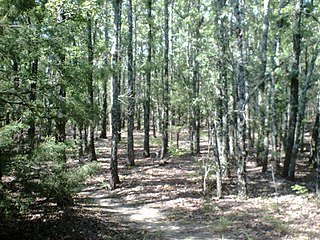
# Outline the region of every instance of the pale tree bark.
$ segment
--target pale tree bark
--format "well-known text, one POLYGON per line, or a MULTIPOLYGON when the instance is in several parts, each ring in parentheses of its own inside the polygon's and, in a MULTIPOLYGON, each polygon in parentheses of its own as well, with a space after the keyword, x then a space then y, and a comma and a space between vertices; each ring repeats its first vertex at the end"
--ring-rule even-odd
MULTIPOLYGON (((115 0, 119 2, 118 21, 118 29, 117 40, 118 44, 117 61, 117 71, 118 71, 117 75, 118 75, 117 79, 118 93, 118 97, 124 94, 122 90, 124 86, 121 82, 123 74, 122 73, 122 51, 123 53, 122 46, 122 4, 123 0, 115 0)), ((120 101, 118 101, 118 106, 117 110, 118 118, 118 141, 121 141, 121 130, 123 125, 122 106, 120 101)))
MULTIPOLYGON (((32 81, 30 85, 30 91, 29 100, 34 103, 36 100, 37 79, 38 78, 37 73, 38 75, 38 63, 39 61, 37 56, 32 62, 31 65, 31 77, 32 81)), ((32 149, 34 148, 35 140, 35 130, 36 132, 35 120, 33 116, 32 116, 29 122, 28 134, 28 138, 30 142, 30 149, 32 149)))
POLYGON ((246 170, 246 160, 247 156, 246 149, 246 127, 245 108, 246 86, 245 72, 244 57, 244 32, 242 27, 243 16, 241 11, 243 10, 241 4, 238 0, 233 0, 233 13, 236 19, 235 26, 236 35, 237 41, 237 49, 239 57, 237 64, 237 96, 237 103, 236 107, 237 117, 237 125, 236 134, 237 140, 236 147, 237 167, 238 189, 238 195, 241 197, 246 197, 247 193, 246 170))
MULTIPOLYGON (((211 131, 213 132, 214 143, 215 143, 213 147, 214 149, 214 153, 216 173, 216 188, 217 186, 216 195, 218 199, 222 198, 222 160, 221 158, 223 155, 221 151, 222 148, 221 147, 222 142, 221 139, 221 128, 216 120, 213 120, 213 126, 211 131)), ((217 119, 218 119, 218 114, 216 110, 214 118, 217 119)))
POLYGON ((277 147, 278 143, 277 139, 278 135, 277 127, 276 110, 275 92, 275 88, 276 82, 274 69, 276 64, 275 59, 278 43, 278 39, 275 38, 273 41, 272 48, 272 53, 270 59, 270 66, 271 70, 270 77, 270 90, 269 88, 270 94, 270 98, 271 104, 270 102, 271 112, 271 131, 272 151, 272 155, 275 159, 276 165, 276 173, 279 173, 280 169, 280 158, 278 155, 277 147))
POLYGON ((148 15, 147 13, 148 27, 148 41, 147 52, 148 50, 147 63, 146 83, 145 94, 144 115, 144 157, 149 157, 150 155, 150 144, 149 140, 150 128, 150 117, 151 89, 151 75, 152 67, 151 69, 152 59, 152 0, 148 0, 147 3, 147 7, 148 15))
POLYGON ((110 174, 111 172, 110 185, 111 189, 115 189, 120 182, 118 174, 118 151, 119 133, 118 135, 119 127, 119 98, 118 100, 119 94, 119 74, 118 76, 119 68, 118 63, 119 57, 118 59, 119 49, 119 30, 120 32, 119 20, 120 8, 121 0, 113 0, 114 20, 113 26, 114 30, 113 42, 112 51, 112 58, 111 62, 112 66, 111 94, 111 151, 110 174))
POLYGON ((57 116, 55 120, 55 137, 57 142, 64 142, 66 139, 66 125, 67 121, 66 116, 66 103, 65 105, 66 97, 66 87, 64 82, 63 79, 61 79, 64 75, 64 69, 65 59, 65 55, 62 53, 58 53, 58 59, 60 66, 61 77, 60 75, 59 77, 58 86, 59 91, 58 89, 59 100, 57 108, 58 108, 58 112, 57 116))
POLYGON ((168 136, 169 114, 169 61, 169 9, 168 11, 169 5, 169 0, 164 0, 164 54, 163 67, 162 88, 162 105, 163 109, 162 116, 162 141, 161 158, 164 158, 168 151, 168 136))
MULTIPOLYGON (((88 79, 87 86, 88 88, 89 102, 91 110, 92 111, 94 110, 94 106, 93 79, 93 57, 94 59, 93 50, 93 46, 92 25, 92 21, 91 16, 89 12, 87 12, 87 31, 88 61, 89 65, 88 74, 88 79)), ((89 160, 92 161, 98 160, 97 159, 95 151, 94 136, 94 132, 95 124, 93 119, 89 127, 89 135, 90 139, 89 146, 89 160)), ((94 117, 91 118, 94 119, 94 117)))
POLYGON ((131 166, 135 166, 134 157, 134 139, 133 135, 134 127, 134 120, 135 98, 135 89, 134 91, 135 83, 133 67, 133 33, 132 10, 132 0, 128 0, 128 45, 127 47, 128 55, 128 106, 127 139, 128 164, 131 166))
POLYGON ((301 29, 301 17, 303 4, 303 0, 296 0, 295 5, 295 15, 293 21, 293 52, 294 56, 291 73, 290 80, 290 97, 289 120, 289 124, 286 142, 285 160, 282 175, 283 178, 289 178, 290 180, 294 180, 294 175, 292 174, 289 175, 290 164, 292 163, 292 153, 294 142, 296 127, 298 114, 299 98, 299 72, 301 49, 302 32, 301 29))
MULTIPOLYGON (((174 9, 174 0, 171 0, 169 6, 169 56, 169 77, 168 82, 169 80, 169 87, 168 92, 169 96, 172 96, 173 94, 172 88, 172 84, 170 84, 174 79, 174 66, 173 59, 174 61, 173 46, 173 31, 174 13, 173 15, 174 9)), ((173 140, 173 127, 175 119, 175 113, 176 109, 174 105, 169 108, 168 116, 169 120, 168 127, 168 138, 169 144, 171 144, 173 140)))
POLYGON ((191 122, 191 150, 192 154, 200 154, 200 117, 199 94, 199 62, 197 58, 199 53, 199 48, 200 28, 202 23, 202 19, 200 13, 200 0, 196 0, 194 5, 197 10, 197 17, 195 33, 190 35, 194 38, 194 43, 191 49, 191 55, 193 71, 192 80, 192 89, 191 122))
MULTIPOLYGON (((102 138, 106 139, 107 137, 107 125, 108 125, 107 121, 108 117, 107 110, 108 107, 107 102, 108 95, 107 90, 108 75, 107 73, 104 77, 102 84, 102 100, 101 119, 101 129, 100 138, 102 138)), ((104 29, 105 41, 105 45, 106 51, 104 63, 106 69, 109 69, 107 68, 108 62, 108 57, 109 43, 108 24, 108 10, 109 12, 108 5, 108 1, 110 0, 106 0, 105 3, 105 13, 104 13, 106 17, 104 29)))
MULTIPOLYGON (((260 59, 261 57, 260 72, 260 81, 264 80, 266 73, 265 75, 267 64, 267 45, 268 41, 269 23, 269 7, 270 3, 269 0, 264 0, 264 8, 263 27, 261 45, 261 53, 260 59)), ((265 107, 264 126, 264 131, 263 129, 264 136, 264 140, 263 141, 264 145, 263 156, 262 171, 264 174, 267 170, 268 163, 269 143, 269 135, 270 131, 269 124, 269 109, 270 104, 269 97, 269 91, 265 91, 265 99, 264 103, 265 107)))
POLYGON ((216 121, 214 124, 215 128, 216 156, 216 175, 217 197, 220 198, 222 197, 222 179, 223 169, 227 174, 229 169, 228 162, 230 148, 229 145, 229 122, 228 105, 229 95, 227 73, 227 65, 225 64, 227 61, 227 51, 228 37, 225 31, 225 25, 226 18, 222 15, 222 11, 225 6, 226 2, 225 0, 221 0, 216 2, 216 14, 215 23, 218 28, 217 37, 218 41, 219 53, 219 60, 218 65, 219 73, 218 94, 219 98, 217 106, 219 112, 215 114, 219 121, 219 125, 216 121))
POLYGON ((296 164, 297 155, 300 144, 299 140, 300 140, 301 129, 303 118, 304 120, 305 111, 307 100, 307 92, 309 88, 312 77, 313 71, 318 54, 318 46, 316 46, 311 61, 308 65, 307 73, 300 96, 299 100, 300 106, 298 114, 295 128, 294 141, 292 151, 291 162, 290 164, 288 178, 294 180, 296 164))
POLYGON ((317 98, 318 102, 317 111, 318 120, 317 133, 317 140, 316 144, 317 158, 317 167, 316 172, 317 170, 316 179, 316 190, 318 198, 319 201, 320 199, 320 119, 319 121, 320 115, 320 95, 318 92, 317 98))
POLYGON ((282 136, 281 135, 281 130, 278 134, 277 120, 276 105, 276 88, 275 90, 276 82, 275 74, 276 64, 276 57, 280 47, 281 43, 281 34, 280 36, 281 28, 281 24, 282 10, 288 3, 283 0, 281 0, 278 7, 278 19, 275 26, 276 30, 273 40, 270 59, 270 66, 271 70, 270 75, 270 93, 271 105, 270 103, 271 111, 271 128, 272 150, 272 155, 275 159, 276 167, 276 173, 279 174, 280 172, 280 163, 281 155, 280 157, 281 147, 281 140, 282 139, 278 140, 278 135, 282 136), (279 148, 277 147, 279 142, 279 148))

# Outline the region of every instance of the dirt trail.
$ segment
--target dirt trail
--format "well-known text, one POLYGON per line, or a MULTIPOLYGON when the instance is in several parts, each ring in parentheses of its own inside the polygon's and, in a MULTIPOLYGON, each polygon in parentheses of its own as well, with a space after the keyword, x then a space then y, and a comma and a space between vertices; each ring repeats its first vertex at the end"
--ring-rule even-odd
POLYGON ((248 164, 249 179, 249 190, 253 196, 246 200, 240 200, 234 194, 235 187, 233 179, 225 179, 224 192, 227 196, 222 200, 212 199, 204 201, 201 190, 201 179, 198 173, 198 166, 196 160, 187 155, 168 159, 166 164, 160 167, 158 159, 152 158, 147 159, 137 158, 135 168, 125 168, 125 156, 120 156, 119 162, 121 183, 118 189, 109 192, 106 182, 108 170, 108 154, 104 149, 100 149, 100 161, 102 168, 99 174, 87 181, 87 186, 79 195, 83 208, 93 211, 101 217, 112 218, 125 223, 134 228, 147 230, 145 239, 188 239, 192 240, 223 239, 320 239, 320 222, 315 222, 320 216, 320 211, 318 205, 310 199, 312 195, 298 196, 291 192, 286 182, 277 180, 277 191, 282 195, 274 196, 275 187, 272 181, 271 175, 261 176, 254 164, 248 164), (254 194, 264 196, 255 198, 254 194))

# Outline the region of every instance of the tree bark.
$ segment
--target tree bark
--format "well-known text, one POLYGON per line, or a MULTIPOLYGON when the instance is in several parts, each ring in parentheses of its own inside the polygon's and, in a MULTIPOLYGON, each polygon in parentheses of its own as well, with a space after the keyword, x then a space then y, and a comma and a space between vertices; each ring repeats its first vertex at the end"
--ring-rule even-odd
POLYGON ((169 13, 168 9, 169 5, 169 0, 164 0, 164 42, 164 59, 162 83, 162 103, 163 107, 162 118, 162 141, 161 158, 164 158, 168 151, 168 136, 169 114, 169 98, 168 94, 169 88, 169 13))
POLYGON ((146 84, 145 95, 144 124, 144 157, 149 157, 150 155, 150 143, 149 139, 150 129, 150 115, 151 87, 151 75, 152 67, 151 69, 152 59, 152 0, 148 0, 147 2, 148 16, 147 14, 148 24, 148 50, 147 63, 146 84))
POLYGON ((118 99, 119 95, 119 83, 118 66, 119 36, 120 27, 119 26, 119 20, 120 8, 121 0, 113 0, 114 16, 114 22, 113 26, 114 28, 114 32, 112 52, 112 62, 111 60, 112 68, 111 95, 111 151, 110 174, 111 172, 110 185, 111 189, 115 189, 120 182, 118 174, 118 150, 119 132, 118 134, 119 128, 119 103, 118 99))
POLYGON ((233 9, 236 22, 235 28, 236 32, 238 53, 239 55, 239 59, 237 63, 237 90, 238 94, 237 99, 237 104, 236 108, 237 112, 237 125, 236 134, 237 140, 236 147, 237 165, 238 187, 238 195, 241 197, 246 197, 247 193, 246 172, 246 143, 246 121, 244 113, 245 113, 245 104, 246 88, 245 90, 246 82, 245 76, 244 53, 243 49, 244 45, 244 32, 242 28, 242 7, 239 2, 239 0, 235 0, 233 4, 233 9))
POLYGON ((135 99, 135 93, 134 89, 135 81, 133 73, 133 40, 132 42, 133 34, 132 9, 132 0, 128 0, 128 50, 127 48, 128 54, 128 111, 127 130, 127 134, 128 140, 127 145, 128 159, 128 163, 131 167, 135 165, 134 160, 134 140, 133 135, 134 125, 134 121, 135 99))
MULTIPOLYGON (((191 148, 192 154, 199 154, 200 152, 200 117, 199 94, 199 62, 197 59, 199 52, 199 47, 200 29, 202 22, 202 20, 200 14, 200 0, 196 0, 195 5, 195 6, 197 10, 197 20, 194 38, 195 42, 195 43, 192 49, 193 49, 192 53, 193 70, 192 83, 192 103, 191 108, 192 106, 191 115, 191 128, 192 128, 191 132, 191 136, 192 146, 191 148)), ((193 36, 193 34, 190 35, 193 36)))
POLYGON ((318 46, 317 46, 312 57, 311 61, 308 65, 307 73, 299 100, 300 105, 299 112, 298 112, 296 125, 295 127, 294 142, 292 150, 291 162, 290 164, 288 178, 292 180, 294 180, 296 164, 297 155, 300 144, 299 140, 300 140, 301 129, 303 118, 304 120, 305 111, 307 100, 307 92, 309 88, 312 76, 313 71, 318 54, 318 46))
MULTIPOLYGON (((108 116, 107 115, 107 107, 108 109, 107 102, 107 96, 108 98, 107 89, 108 75, 107 73, 104 77, 102 85, 102 92, 103 90, 102 96, 102 100, 101 119, 101 128, 102 130, 100 134, 100 138, 102 138, 106 139, 107 137, 107 124, 108 126, 107 120, 108 116)), ((107 16, 106 18, 104 29, 106 53, 108 51, 109 49, 109 44, 108 27, 107 16)), ((110 0, 106 0, 105 5, 105 15, 106 17, 108 13, 108 1, 110 0)), ((104 64, 107 70, 108 60, 107 53, 105 55, 105 57, 104 64)))
POLYGON ((282 175, 283 178, 287 178, 290 180, 294 180, 294 175, 291 174, 289 175, 290 164, 292 163, 292 153, 294 142, 296 128, 298 111, 299 101, 299 68, 300 64, 301 44, 302 37, 301 26, 301 16, 302 12, 303 0, 296 0, 295 9, 295 14, 293 22, 293 49, 294 57, 290 79, 290 97, 289 120, 289 125, 287 135, 286 143, 285 158, 283 170, 282 175))
MULTIPOLYGON (((93 61, 94 57, 93 52, 93 47, 92 26, 92 21, 91 16, 89 12, 87 12, 87 31, 88 61, 89 65, 88 74, 88 81, 87 83, 89 100, 91 111, 91 115, 95 114, 94 113, 94 108, 93 77, 93 61)), ((94 128, 95 128, 94 124, 94 120, 90 123, 89 132, 90 141, 89 144, 89 161, 93 161, 97 160, 96 153, 95 154, 94 133, 94 128)), ((92 115, 92 119, 95 119, 94 115, 93 117, 92 115)))
POLYGON ((316 179, 316 190, 318 198, 319 201, 320 199, 320 119, 319 121, 320 115, 320 96, 319 92, 317 96, 318 104, 317 102, 318 106, 317 113, 318 118, 317 135, 316 149, 317 153, 317 167, 316 172, 317 170, 316 179))
MULTIPOLYGON (((263 81, 265 79, 265 75, 267 63, 267 45, 268 41, 269 19, 269 7, 270 3, 269 0, 264 0, 264 8, 263 27, 261 43, 261 54, 260 59, 261 57, 260 72, 260 81, 263 81)), ((269 135, 270 131, 269 124, 269 107, 270 103, 269 98, 269 91, 265 91, 265 105, 264 128, 263 132, 264 136, 264 141, 263 139, 264 146, 264 150, 262 167, 262 171, 264 174, 267 170, 268 163, 269 143, 269 135)))
MULTIPOLYGON (((39 60, 37 56, 33 61, 31 65, 31 74, 32 82, 30 85, 30 91, 29 100, 33 103, 35 103, 36 99, 37 83, 38 65, 39 60)), ((36 132, 35 125, 35 121, 34 116, 31 116, 29 123, 28 134, 28 138, 30 142, 30 148, 31 150, 34 148, 35 140, 35 130, 36 132)))

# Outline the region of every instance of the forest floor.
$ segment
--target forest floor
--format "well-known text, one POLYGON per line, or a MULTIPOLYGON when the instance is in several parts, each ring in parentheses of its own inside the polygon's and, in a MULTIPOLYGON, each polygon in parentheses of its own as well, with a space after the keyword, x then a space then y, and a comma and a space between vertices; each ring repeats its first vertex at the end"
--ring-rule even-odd
POLYGON ((301 240, 308 239, 313 240, 320 239, 320 209, 314 193, 314 187, 310 182, 314 181, 313 170, 308 167, 307 159, 302 155, 298 161, 299 169, 297 176, 297 182, 293 183, 279 178, 273 179, 271 171, 261 175, 261 167, 257 167, 253 157, 249 158, 248 165, 248 189, 249 195, 247 199, 239 199, 236 195, 236 175, 223 179, 223 199, 215 199, 214 180, 208 181, 208 187, 211 193, 204 197, 202 189, 201 160, 205 158, 205 146, 203 146, 203 154, 196 158, 180 150, 163 161, 157 158, 155 153, 160 149, 153 144, 151 158, 143 158, 142 135, 138 135, 136 142, 136 166, 132 168, 126 166, 126 146, 125 142, 120 143, 119 174, 121 183, 116 190, 110 191, 108 187, 110 153, 109 140, 99 139, 96 146, 97 154, 101 168, 97 174, 86 180, 84 188, 76 197, 76 206, 70 209, 56 209, 30 214, 29 218, 15 223, 7 228, 6 239, 141 239, 149 240, 172 239, 209 240, 214 239, 288 239, 301 240), (308 190, 308 192, 299 194, 290 187, 296 184, 303 187, 299 190, 308 190))

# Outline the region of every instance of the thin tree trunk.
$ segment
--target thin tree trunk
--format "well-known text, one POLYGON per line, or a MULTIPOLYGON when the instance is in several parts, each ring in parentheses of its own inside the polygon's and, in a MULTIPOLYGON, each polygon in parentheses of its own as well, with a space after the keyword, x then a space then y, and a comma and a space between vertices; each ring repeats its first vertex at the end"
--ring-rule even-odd
POLYGON ((169 114, 169 98, 168 94, 169 88, 169 9, 168 11, 169 4, 168 0, 164 0, 164 37, 165 41, 164 45, 164 63, 163 67, 162 88, 162 103, 163 107, 162 118, 162 141, 161 158, 164 158, 168 151, 168 136, 169 114))
POLYGON ((132 42, 133 34, 132 9, 132 0, 128 0, 128 55, 128 111, 127 134, 127 146, 128 158, 128 162, 130 166, 134 166, 135 165, 134 158, 134 140, 133 136, 134 124, 134 120, 135 98, 135 93, 134 89, 135 81, 133 73, 133 40, 132 42))
MULTIPOLYGON (((36 100, 36 89, 37 83, 38 65, 38 58, 36 57, 33 61, 31 65, 31 68, 32 82, 30 85, 30 93, 29 97, 30 101, 34 103, 36 100)), ((30 145, 31 151, 34 147, 35 141, 35 130, 36 132, 35 125, 35 121, 34 116, 32 116, 29 122, 28 137, 28 138, 30 142, 30 145)))
POLYGON ((276 37, 273 41, 272 50, 272 54, 270 60, 271 73, 270 76, 270 89, 271 109, 271 129, 272 149, 272 155, 275 160, 276 166, 276 173, 280 173, 280 157, 277 150, 278 141, 277 136, 278 138, 278 134, 276 121, 276 115, 275 86, 276 83, 274 70, 273 70, 276 64, 275 59, 276 52, 277 48, 277 41, 276 37))
POLYGON ((237 90, 238 94, 237 105, 237 127, 236 131, 237 141, 236 148, 237 164, 238 186, 238 195, 241 197, 246 197, 247 193, 246 172, 246 136, 246 121, 244 113, 245 113, 245 102, 246 92, 245 88, 246 84, 245 74, 244 55, 244 33, 242 27, 242 8, 238 0, 235 0, 233 7, 234 14, 236 21, 236 32, 238 52, 240 57, 238 61, 237 72, 237 90))
POLYGON ((301 26, 301 17, 303 4, 303 0, 296 0, 295 9, 295 14, 293 22, 293 46, 294 60, 292 65, 292 69, 290 78, 290 95, 289 124, 286 142, 286 149, 284 166, 282 174, 282 178, 287 178, 290 180, 294 180, 294 172, 290 173, 290 165, 293 159, 292 157, 296 128, 297 120, 298 116, 299 96, 299 68, 300 64, 301 44, 302 37, 301 26))
MULTIPOLYGON (((93 113, 94 107, 93 86, 93 57, 93 46, 92 27, 92 23, 91 16, 88 11, 87 14, 87 34, 88 54, 88 61, 89 65, 88 74, 88 83, 87 81, 88 91, 89 101, 92 113, 90 114, 95 114, 93 113)), ((94 130, 95 126, 94 125, 94 121, 90 123, 89 130, 89 135, 90 139, 89 146, 89 161, 93 161, 97 160, 96 153, 95 154, 94 134, 94 130)), ((94 119, 94 117, 91 118, 94 119)))
POLYGON ((150 144, 149 140, 150 124, 150 113, 151 91, 151 75, 152 67, 151 69, 152 59, 152 0, 148 0, 147 5, 148 13, 147 17, 148 21, 148 45, 147 68, 146 81, 145 98, 144 121, 144 157, 149 157, 150 155, 150 144))
POLYGON ((83 144, 83 134, 82 136, 83 126, 81 125, 80 124, 78 129, 79 133, 79 137, 78 150, 78 156, 80 159, 84 157, 83 144))
POLYGON ((217 1, 216 8, 216 15, 215 24, 219 27, 217 37, 219 45, 219 58, 220 60, 218 64, 219 72, 219 82, 222 84, 219 86, 219 90, 221 97, 221 105, 219 106, 220 110, 220 116, 219 121, 220 119, 221 135, 221 162, 225 167, 225 173, 229 173, 229 165, 228 161, 230 153, 230 146, 229 127, 230 127, 228 106, 229 96, 229 89, 227 75, 227 68, 225 62, 227 62, 227 51, 228 37, 226 33, 225 26, 226 17, 221 14, 224 7, 225 7, 226 1, 225 0, 221 1, 217 1))
POLYGON ((118 72, 119 68, 118 64, 119 58, 118 59, 119 43, 119 30, 120 32, 119 24, 120 18, 119 20, 120 8, 121 0, 113 0, 114 16, 114 32, 112 52, 112 62, 111 60, 113 70, 112 74, 111 89, 111 151, 110 174, 111 172, 110 185, 111 189, 115 189, 120 182, 118 174, 118 152, 119 132, 118 134, 119 128, 119 103, 118 99, 119 93, 119 77, 118 72))
POLYGON ((318 118, 318 122, 317 131, 318 129, 317 136, 316 148, 317 154, 317 167, 316 172, 317 170, 316 179, 317 179, 316 184, 316 190, 319 202, 320 200, 320 119, 319 121, 320 115, 320 95, 319 92, 317 96, 318 104, 317 102, 318 106, 317 112, 318 118))
POLYGON ((307 75, 305 79, 302 91, 300 95, 300 99, 299 100, 300 106, 297 118, 294 137, 294 142, 292 151, 291 162, 290 164, 288 177, 289 179, 294 180, 294 179, 296 164, 297 155, 300 144, 299 139, 301 131, 302 120, 304 119, 305 111, 307 100, 307 91, 308 91, 312 76, 313 71, 318 54, 318 46, 317 46, 312 57, 311 61, 308 65, 307 75))
MULTIPOLYGON (((107 96, 108 98, 107 89, 108 75, 104 77, 102 85, 102 92, 103 90, 102 96, 102 100, 101 119, 101 128, 102 130, 100 134, 100 138, 102 138, 106 139, 107 137, 107 124, 108 126, 107 119, 107 107, 108 109, 107 102, 107 96)), ((108 23, 106 19, 104 30, 105 36, 105 45, 106 49, 109 49, 109 44, 108 27, 108 23)), ((110 0, 106 0, 105 5, 105 16, 107 16, 108 12, 108 1, 110 0)), ((105 56, 104 64, 107 69, 108 62, 107 53, 105 56)))
MULTIPOLYGON (((267 45, 268 41, 269 19, 269 4, 270 4, 269 0, 264 0, 264 10, 263 27, 261 45, 261 54, 260 59, 261 57, 260 72, 260 80, 261 82, 264 78, 265 80, 265 75, 267 63, 267 45)), ((266 97, 265 103, 264 130, 263 129, 264 136, 264 150, 262 167, 262 171, 264 174, 267 170, 268 163, 269 143, 269 106, 269 93, 267 90, 265 93, 266 97)))
MULTIPOLYGON (((220 136, 221 134, 218 129, 219 128, 219 124, 214 120, 213 121, 213 130, 212 128, 214 140, 215 144, 214 149, 216 173, 216 185, 217 189, 216 194, 217 194, 217 198, 222 198, 222 174, 221 157, 223 154, 221 151, 221 143, 220 136)), ((215 113, 215 118, 217 118, 217 113, 215 113)))

